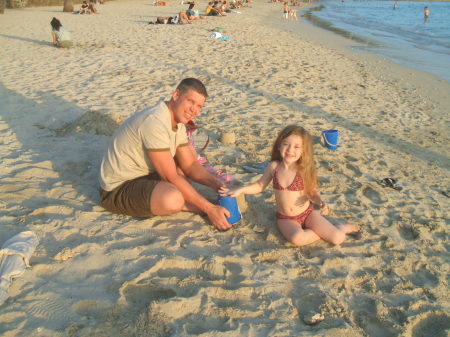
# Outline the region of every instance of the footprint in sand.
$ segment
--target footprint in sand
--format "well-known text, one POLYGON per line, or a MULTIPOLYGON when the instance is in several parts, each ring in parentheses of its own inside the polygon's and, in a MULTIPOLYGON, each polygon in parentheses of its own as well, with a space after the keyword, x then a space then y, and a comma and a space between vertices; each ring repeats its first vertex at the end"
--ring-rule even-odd
POLYGON ((94 300, 83 300, 76 303, 72 306, 72 310, 81 316, 92 317, 100 317, 104 315, 105 315, 106 311, 110 308, 111 304, 107 302, 94 300))
POLYGON ((346 167, 348 169, 353 172, 354 175, 352 176, 357 177, 361 177, 362 175, 362 174, 358 167, 355 166, 351 164, 347 164, 346 167))
POLYGON ((318 288, 317 283, 314 279, 308 278, 300 278, 292 284, 292 288, 290 292, 290 296, 292 299, 294 305, 297 309, 301 315, 312 312, 320 313, 323 306, 326 306, 327 302, 327 297, 325 293, 318 288))
POLYGON ((448 337, 448 331, 450 328, 450 318, 447 314, 440 312, 426 312, 415 316, 410 325, 406 330, 405 336, 418 337, 426 336, 441 337, 448 337))
POLYGON ((351 320, 357 325, 362 328, 367 335, 373 337, 391 337, 398 336, 399 331, 398 331, 387 321, 383 319, 379 319, 379 317, 385 317, 387 308, 385 308, 383 304, 363 295, 353 297, 349 304, 349 308, 351 311, 351 320))
POLYGON ((226 332, 235 329, 230 326, 230 320, 226 317, 216 317, 200 315, 193 315, 189 317, 189 321, 185 325, 186 332, 190 335, 196 336, 213 331, 226 332))
POLYGON ((135 306, 142 307, 146 306, 149 302, 165 299, 171 298, 176 296, 176 292, 170 288, 159 285, 150 281, 151 282, 139 284, 131 282, 127 284, 123 290, 123 293, 128 303, 135 306))
POLYGON ((230 262, 225 262, 224 264, 226 268, 229 273, 226 278, 226 289, 237 289, 241 287, 241 282, 245 280, 246 278, 245 276, 241 274, 242 272, 242 268, 239 264, 230 262))
POLYGON ((411 282, 415 285, 419 287, 434 287, 438 285, 438 279, 433 272, 428 269, 426 265, 420 265, 415 269, 417 269, 410 277, 411 282))
POLYGON ((358 160, 357 158, 350 156, 345 156, 346 160, 350 162, 357 162, 358 160))
POLYGON ((419 231, 415 228, 413 224, 407 223, 403 223, 405 224, 401 224, 398 229, 400 234, 402 238, 409 241, 413 241, 418 239, 420 235, 419 231))
POLYGON ((380 193, 373 189, 369 186, 364 186, 362 191, 363 195, 373 203, 379 205, 384 203, 385 202, 381 197, 380 193))

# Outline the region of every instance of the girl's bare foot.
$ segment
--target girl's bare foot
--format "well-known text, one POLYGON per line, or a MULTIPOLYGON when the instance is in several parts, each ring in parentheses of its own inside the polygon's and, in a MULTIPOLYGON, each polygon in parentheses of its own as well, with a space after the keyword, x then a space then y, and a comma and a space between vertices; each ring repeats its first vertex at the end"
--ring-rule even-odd
POLYGON ((339 226, 346 234, 358 232, 360 231, 360 229, 359 225, 355 225, 345 224, 339 226))
POLYGON ((347 235, 351 236, 356 239, 360 239, 361 237, 360 225, 355 225, 345 224, 343 225, 338 225, 338 229, 339 228, 344 231, 347 235))

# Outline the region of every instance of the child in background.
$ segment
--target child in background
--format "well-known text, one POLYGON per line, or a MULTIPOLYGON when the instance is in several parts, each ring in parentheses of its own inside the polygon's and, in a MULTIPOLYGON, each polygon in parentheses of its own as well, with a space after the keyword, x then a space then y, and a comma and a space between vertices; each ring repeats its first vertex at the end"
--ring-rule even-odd
POLYGON ((219 192, 223 195, 228 195, 236 197, 242 194, 256 194, 262 192, 272 180, 276 203, 276 214, 278 227, 282 235, 290 242, 299 246, 306 245, 321 239, 337 245, 344 241, 347 233, 355 233, 359 231, 359 226, 346 224, 334 226, 320 214, 327 215, 329 211, 328 207, 321 197, 317 187, 318 181, 314 162, 311 135, 303 128, 295 125, 290 125, 280 132, 272 148, 271 160, 262 176, 256 183, 233 189, 221 188, 219 192), (322 212, 315 210, 311 202, 319 206, 322 212))
POLYGON ((69 48, 73 46, 73 44, 70 33, 63 27, 61 23, 57 18, 53 17, 50 24, 51 24, 52 30, 52 42, 55 47, 62 48, 69 48))

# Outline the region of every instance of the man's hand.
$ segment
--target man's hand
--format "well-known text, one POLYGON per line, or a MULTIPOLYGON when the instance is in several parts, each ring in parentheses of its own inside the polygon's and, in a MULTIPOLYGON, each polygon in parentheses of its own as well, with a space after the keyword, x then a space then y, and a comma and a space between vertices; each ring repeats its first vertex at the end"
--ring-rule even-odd
POLYGON ((230 213, 228 210, 221 206, 217 205, 212 205, 206 212, 210 221, 214 226, 216 228, 219 230, 224 231, 228 230, 233 226, 228 223, 226 217, 230 217, 230 213))

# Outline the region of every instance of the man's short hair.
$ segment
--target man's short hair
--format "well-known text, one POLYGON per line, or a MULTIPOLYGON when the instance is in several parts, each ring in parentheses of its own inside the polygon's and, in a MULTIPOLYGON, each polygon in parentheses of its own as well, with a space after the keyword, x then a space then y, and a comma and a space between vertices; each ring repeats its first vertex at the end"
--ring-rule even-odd
POLYGON ((193 90, 200 94, 206 98, 208 97, 207 91, 205 86, 204 85, 201 81, 195 78, 184 78, 179 84, 176 89, 180 90, 181 94, 189 90, 193 90))

